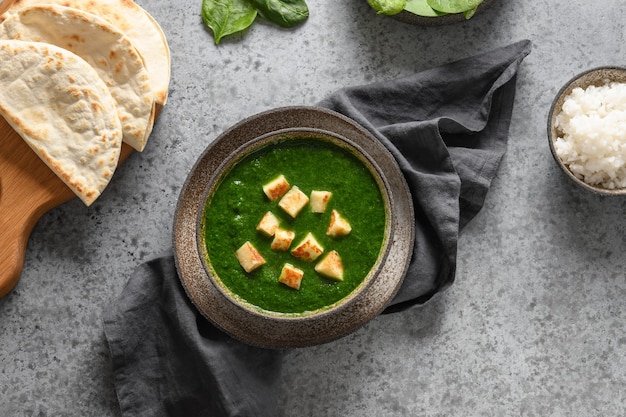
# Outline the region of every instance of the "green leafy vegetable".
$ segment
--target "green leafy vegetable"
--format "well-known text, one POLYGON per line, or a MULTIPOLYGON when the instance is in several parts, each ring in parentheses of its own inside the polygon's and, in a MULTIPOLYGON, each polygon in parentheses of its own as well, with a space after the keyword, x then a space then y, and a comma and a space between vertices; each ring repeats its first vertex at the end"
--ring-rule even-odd
POLYGON ((289 28, 294 26, 306 20, 309 15, 309 10, 305 0, 249 0, 264 18, 282 27, 289 28))
POLYGON ((216 46, 224 36, 243 31, 251 25, 257 16, 257 11, 251 3, 247 0, 203 0, 202 5, 202 17, 205 24, 213 31, 216 46))
POLYGON ((427 0, 428 5, 434 9, 441 12, 450 13, 463 13, 471 10, 476 8, 484 0, 427 0))
POLYGON ((407 0, 404 10, 420 16, 432 17, 436 17, 447 14, 436 10, 429 6, 427 0, 407 0))
POLYGON ((258 15, 282 27, 289 28, 306 20, 309 15, 309 10, 305 0, 202 0, 202 18, 206 26, 211 29, 214 35, 215 45, 219 44, 220 40, 225 36, 245 30, 252 24, 258 15))
POLYGON ((431 17, 436 17, 451 14, 462 13, 466 19, 470 19, 475 13, 478 7, 485 0, 407 0, 403 10, 420 16, 431 17))
POLYGON ((466 19, 470 19, 476 13, 477 9, 477 7, 475 7, 471 9, 464 12, 463 12, 466 19))
POLYGON ((408 0, 367 0, 368 4, 375 10, 376 10, 378 14, 391 15, 397 14, 401 12, 404 8, 408 0))

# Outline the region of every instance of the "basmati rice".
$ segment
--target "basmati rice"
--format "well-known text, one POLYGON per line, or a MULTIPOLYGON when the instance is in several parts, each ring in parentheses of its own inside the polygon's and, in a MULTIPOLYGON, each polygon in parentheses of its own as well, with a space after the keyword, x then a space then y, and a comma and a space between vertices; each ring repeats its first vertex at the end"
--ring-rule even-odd
POLYGON ((601 86, 590 86, 584 89, 576 88, 565 98, 561 112, 555 117, 555 126, 558 136, 554 144, 557 155, 575 176, 590 185, 598 186, 608 189, 626 188, 626 83, 612 82, 601 86))

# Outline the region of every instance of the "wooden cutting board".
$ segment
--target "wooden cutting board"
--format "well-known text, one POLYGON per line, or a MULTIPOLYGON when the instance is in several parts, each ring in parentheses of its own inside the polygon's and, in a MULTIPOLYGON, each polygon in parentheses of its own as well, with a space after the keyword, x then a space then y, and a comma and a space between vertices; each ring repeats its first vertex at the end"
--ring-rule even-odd
MULTIPOLYGON (((44 213, 61 204, 75 198, 75 194, 58 178, 4 119, 0 116, 0 298, 10 292, 17 283, 21 275, 27 243, 31 232, 34 226, 44 213)), ((133 152, 130 146, 123 143, 120 164, 133 152)), ((105 198, 106 191, 100 198, 105 198)))
MULTIPOLYGON (((1 115, 0 117, 0 297, 6 295, 15 287, 22 273, 26 248, 30 234, 38 220, 49 210, 76 197, 74 193, 57 177, 6 121, 1 115)), ((119 163, 124 162, 134 150, 129 146, 123 143, 119 163)), ((0 15, 6 11, 15 0, 0 0, 0 15)), ((162 109, 161 105, 156 106, 155 120, 162 109)), ((100 198, 106 198, 106 191, 100 198)), ((116 181, 114 175, 111 181, 116 181)))

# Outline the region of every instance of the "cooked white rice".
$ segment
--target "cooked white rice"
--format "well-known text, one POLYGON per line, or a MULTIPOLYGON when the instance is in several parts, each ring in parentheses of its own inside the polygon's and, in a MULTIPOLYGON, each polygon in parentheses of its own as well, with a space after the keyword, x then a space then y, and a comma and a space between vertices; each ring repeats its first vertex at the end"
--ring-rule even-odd
POLYGON ((585 89, 576 88, 566 97, 561 112, 555 117, 555 128, 559 135, 554 144, 557 155, 574 175, 588 184, 603 187, 609 189, 626 188, 626 83, 613 83, 602 86, 590 86, 585 89))

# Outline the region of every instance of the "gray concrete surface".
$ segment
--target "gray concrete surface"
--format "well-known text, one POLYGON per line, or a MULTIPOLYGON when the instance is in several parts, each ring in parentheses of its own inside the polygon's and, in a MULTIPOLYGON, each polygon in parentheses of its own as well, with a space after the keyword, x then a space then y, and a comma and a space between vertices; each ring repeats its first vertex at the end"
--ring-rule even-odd
POLYGON ((546 140, 546 120, 551 100, 562 84, 576 73, 599 65, 622 65, 626 59, 625 27, 626 9, 621 0, 586 1, 582 0, 500 0, 487 12, 467 22, 445 27, 417 27, 375 14, 363 0, 310 0, 310 20, 293 31, 258 22, 249 30, 215 46, 200 17, 201 1, 137 0, 163 25, 172 53, 171 95, 144 153, 132 155, 117 172, 106 192, 90 209, 75 199, 45 214, 30 236, 22 278, 14 290, 0 301, 0 416, 120 416, 101 321, 103 308, 119 294, 135 266, 170 249, 172 219, 179 191, 196 158, 219 133, 246 116, 278 106, 313 104, 339 87, 398 77, 524 39, 533 41, 533 50, 520 67, 509 146, 481 213, 467 226, 459 241, 457 279, 452 287, 421 308, 375 319, 363 328, 338 341, 322 346, 292 351, 286 356, 282 406, 285 416, 525 416, 626 416, 626 248, 625 236, 626 198, 611 199, 585 194, 569 184, 552 160, 546 140))

